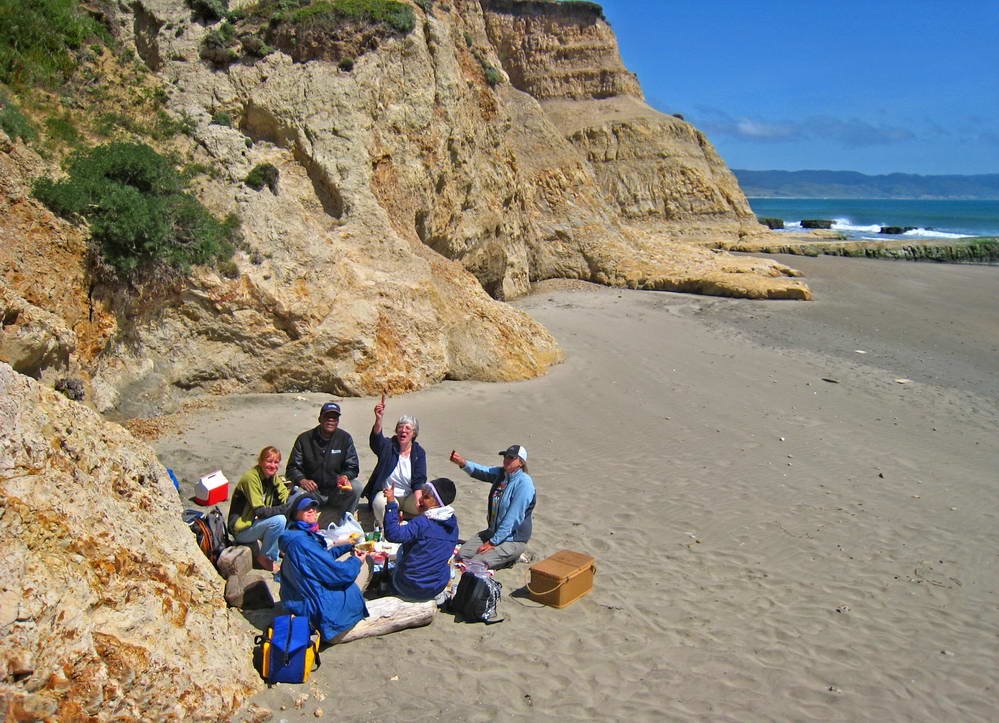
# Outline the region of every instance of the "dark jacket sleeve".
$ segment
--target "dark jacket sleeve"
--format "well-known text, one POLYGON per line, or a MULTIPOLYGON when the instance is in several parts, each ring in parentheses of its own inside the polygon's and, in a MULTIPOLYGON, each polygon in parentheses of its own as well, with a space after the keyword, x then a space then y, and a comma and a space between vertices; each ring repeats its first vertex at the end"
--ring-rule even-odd
POLYGON ((398 502, 394 500, 386 504, 384 519, 384 531, 386 539, 390 542, 402 544, 412 542, 420 538, 422 531, 422 527, 426 522, 426 518, 419 516, 411 520, 405 526, 399 523, 398 502))
POLYGON ((308 442, 309 431, 301 434, 297 437, 287 462, 285 474, 286 478, 294 484, 296 484, 302 479, 306 477, 304 466, 304 447, 308 442))
POLYGON ((349 480, 353 480, 358 477, 360 469, 358 455, 352 438, 348 433, 346 436, 345 454, 341 474, 345 475, 349 480))
POLYGON ((391 444, 391 440, 382 433, 375 432, 373 428, 369 435, 369 448, 377 457, 381 456, 386 446, 391 444))

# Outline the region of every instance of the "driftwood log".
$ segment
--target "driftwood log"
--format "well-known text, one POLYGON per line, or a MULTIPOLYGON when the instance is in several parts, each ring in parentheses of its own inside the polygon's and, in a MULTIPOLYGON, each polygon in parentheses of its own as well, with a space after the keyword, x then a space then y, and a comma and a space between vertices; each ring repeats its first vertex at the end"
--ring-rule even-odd
POLYGON ((432 600, 425 602, 406 602, 396 597, 384 597, 368 602, 369 617, 361 620, 338 641, 343 644, 361 638, 379 636, 408 628, 422 627, 431 623, 437 611, 437 604, 432 600))

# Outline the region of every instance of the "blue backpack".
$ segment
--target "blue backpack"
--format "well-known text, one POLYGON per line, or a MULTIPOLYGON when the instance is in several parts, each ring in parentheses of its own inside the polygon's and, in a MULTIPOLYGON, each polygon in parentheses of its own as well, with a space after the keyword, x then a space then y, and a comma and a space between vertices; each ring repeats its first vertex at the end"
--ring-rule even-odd
POLYGON ((313 632, 308 616, 282 615, 274 618, 264 634, 255 638, 254 664, 263 679, 269 683, 303 683, 307 681, 314 670, 319 668, 321 662, 319 654, 319 638, 313 638, 313 632))

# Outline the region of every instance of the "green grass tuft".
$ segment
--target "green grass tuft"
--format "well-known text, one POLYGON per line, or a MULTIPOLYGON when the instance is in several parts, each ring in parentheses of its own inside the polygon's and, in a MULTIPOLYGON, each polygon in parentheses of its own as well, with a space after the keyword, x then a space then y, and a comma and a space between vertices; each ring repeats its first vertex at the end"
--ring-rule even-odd
POLYGON ((2 92, 0 92, 0 127, 11 139, 29 142, 36 140, 38 136, 36 129, 29 119, 21 112, 19 107, 2 92))
POLYGON ((0 0, 0 82, 15 87, 40 86, 52 88, 67 80, 75 69, 78 55, 89 51, 87 46, 97 40, 110 43, 110 35, 101 24, 84 12, 78 0, 0 0))

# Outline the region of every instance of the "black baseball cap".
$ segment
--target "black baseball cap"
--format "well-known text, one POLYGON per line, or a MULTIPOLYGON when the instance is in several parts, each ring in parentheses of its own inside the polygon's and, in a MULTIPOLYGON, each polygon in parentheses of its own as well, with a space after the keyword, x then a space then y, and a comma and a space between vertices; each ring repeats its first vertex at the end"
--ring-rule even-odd
POLYGON ((338 403, 330 401, 323 404, 321 408, 320 417, 325 416, 329 414, 334 414, 339 417, 341 414, 341 409, 338 403))

